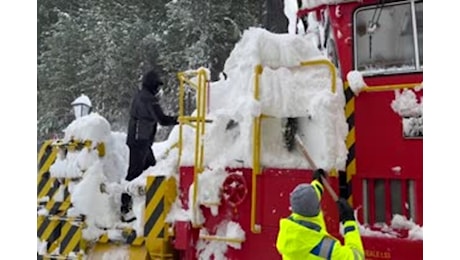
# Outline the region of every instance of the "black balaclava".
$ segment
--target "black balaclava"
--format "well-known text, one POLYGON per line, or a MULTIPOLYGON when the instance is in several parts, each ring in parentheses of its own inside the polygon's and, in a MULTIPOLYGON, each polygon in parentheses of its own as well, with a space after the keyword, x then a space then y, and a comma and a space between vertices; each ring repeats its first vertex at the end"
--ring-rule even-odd
POLYGON ((158 92, 159 86, 164 84, 162 80, 159 77, 157 73, 153 70, 150 71, 144 75, 142 85, 145 88, 154 95, 158 92))

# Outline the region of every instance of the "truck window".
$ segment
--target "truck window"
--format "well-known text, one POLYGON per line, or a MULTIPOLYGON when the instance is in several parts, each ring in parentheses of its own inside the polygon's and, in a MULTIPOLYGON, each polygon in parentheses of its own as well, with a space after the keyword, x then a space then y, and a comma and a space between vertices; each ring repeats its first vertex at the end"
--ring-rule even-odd
POLYGON ((423 63, 423 2, 402 1, 404 2, 380 4, 360 8, 355 11, 354 18, 354 67, 365 75, 380 74, 387 74, 404 73, 418 71, 422 71, 423 63))
POLYGON ((390 223, 394 215, 397 214, 402 215, 411 220, 416 221, 415 206, 416 197, 415 192, 415 180, 407 179, 375 178, 364 178, 362 181, 362 188, 363 196, 362 200, 363 210, 363 220, 365 224, 390 223))

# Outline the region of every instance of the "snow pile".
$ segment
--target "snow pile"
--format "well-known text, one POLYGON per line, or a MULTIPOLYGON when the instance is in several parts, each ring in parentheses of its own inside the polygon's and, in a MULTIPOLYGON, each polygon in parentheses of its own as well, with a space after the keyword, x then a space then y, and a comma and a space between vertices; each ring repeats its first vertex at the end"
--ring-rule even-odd
POLYGON ((77 119, 70 123, 64 131, 65 135, 62 141, 66 143, 72 140, 90 140, 95 143, 99 143, 106 142, 109 136, 111 131, 109 122, 105 118, 101 116, 97 113, 92 113, 77 119))
POLYGON ((418 91, 422 88, 416 88, 413 90, 409 89, 405 89, 400 92, 399 90, 395 90, 395 98, 391 104, 393 111, 400 115, 403 119, 403 132, 406 137, 419 137, 423 136, 423 97, 420 97, 420 101, 418 100, 416 95, 414 91, 418 91))
MULTIPOLYGON (((198 241, 197 248, 198 259, 207 259, 222 260, 226 259, 225 254, 229 246, 236 249, 241 249, 241 243, 236 241, 244 242, 245 238, 245 232, 238 223, 231 221, 223 221, 217 226, 217 230, 214 236, 217 240, 209 239, 201 239, 198 241)), ((200 229, 200 237, 205 237, 209 236, 211 237, 206 229, 200 229)))
POLYGON ((119 246, 108 249, 104 254, 103 253, 102 260, 129 260, 130 258, 130 256, 129 251, 130 253, 129 245, 121 245, 119 246))
POLYGON ((194 200, 194 196, 195 182, 189 187, 188 210, 189 212, 185 216, 190 216, 190 220, 195 224, 200 225, 204 223, 205 219, 203 214, 200 208, 200 205, 210 208, 212 215, 216 216, 218 213, 218 206, 220 205, 222 197, 221 190, 222 192, 222 185, 225 179, 228 175, 224 168, 218 168, 213 170, 211 169, 207 169, 202 173, 198 177, 198 183, 197 192, 194 200))
MULTIPOLYGON (((242 38, 236 45, 226 62, 224 68, 227 78, 211 83, 210 90, 208 118, 213 119, 212 123, 206 125, 205 146, 205 164, 214 167, 224 166, 237 167, 252 167, 253 131, 253 121, 255 116, 268 115, 261 122, 262 142, 262 164, 267 167, 294 168, 311 168, 299 153, 287 151, 284 147, 283 134, 284 120, 289 117, 297 118, 299 125, 299 135, 308 148, 317 165, 327 169, 342 169, 345 164, 347 150, 344 142, 347 132, 346 120, 343 112, 344 100, 341 81, 338 77, 336 83, 336 93, 331 92, 332 84, 331 73, 326 66, 299 67, 301 61, 322 60, 326 59, 317 48, 311 35, 274 34, 259 28, 250 28, 244 32, 242 38), (259 99, 254 97, 255 67, 262 64, 262 72, 260 76, 260 89, 259 99)), ((183 154, 193 154, 195 146, 185 147, 183 154)), ((194 161, 187 161, 183 157, 180 165, 192 165, 194 161)))
POLYGON ((37 253, 41 255, 43 255, 47 253, 47 242, 43 241, 41 241, 38 237, 37 240, 37 253))
POLYGON ((358 96, 360 92, 363 88, 367 86, 367 85, 364 81, 362 74, 358 71, 352 70, 354 71, 350 71, 347 75, 347 80, 349 83, 349 85, 355 95, 358 96))
POLYGON ((200 204, 207 205, 212 205, 212 211, 214 216, 216 216, 218 212, 216 212, 218 204, 220 206, 220 193, 222 186, 222 184, 227 176, 227 172, 223 168, 219 168, 214 170, 207 169, 199 175, 198 184, 198 199, 200 202, 200 204))
POLYGON ((372 227, 367 225, 363 225, 358 223, 359 231, 362 236, 378 237, 395 238, 399 238, 402 236, 400 232, 402 230, 408 231, 408 236, 403 238, 414 240, 423 240, 423 228, 418 225, 411 220, 409 220, 404 216, 397 214, 395 214, 392 219, 390 226, 384 223, 380 223, 376 224, 372 227))
MULTIPOLYGON (((72 205, 68 212, 69 216, 85 215, 85 220, 87 227, 83 232, 84 238, 90 240, 94 240, 104 233, 102 229, 115 228, 120 222, 120 193, 102 193, 100 189, 100 183, 121 183, 127 173, 128 161, 128 148, 125 144, 126 134, 117 132, 112 132, 108 121, 97 113, 92 113, 76 119, 64 130, 65 136, 58 144, 62 144, 92 142, 88 147, 80 147, 70 148, 66 145, 62 145, 56 160, 50 167, 50 176, 58 178, 73 178, 68 187, 72 205)), ((60 189, 53 198, 56 201, 63 201, 64 185, 60 185, 60 189)))
MULTIPOLYGON (((418 101, 414 90, 408 89, 404 89, 400 92, 399 90, 395 90, 395 98, 391 104, 391 109, 402 117, 418 117, 423 115, 423 97, 420 98, 420 101, 418 101)), ((419 91, 416 88, 415 91, 419 91)))
POLYGON ((117 213, 117 203, 116 198, 113 198, 107 194, 100 192, 100 184, 106 182, 103 175, 102 164, 99 160, 91 166, 86 172, 82 180, 74 186, 73 190, 71 190, 71 201, 74 208, 78 214, 82 214, 86 216, 86 224, 89 226, 93 225, 104 228, 107 227, 112 227, 115 223, 119 221, 119 217, 117 213))
POLYGON ((94 165, 96 161, 101 161, 105 178, 109 181, 118 181, 124 178, 127 172, 129 153, 128 147, 125 144, 126 134, 119 132, 111 132, 110 125, 105 118, 96 113, 92 113, 74 120, 64 131, 65 137, 57 144, 67 144, 70 142, 84 143, 86 141, 91 141, 91 146, 80 149, 68 149, 65 151, 61 149, 54 164, 50 168, 51 177, 62 178, 81 178, 91 165, 94 165))
POLYGON ((397 229, 404 229, 409 230, 408 237, 408 239, 417 240, 423 240, 423 227, 421 227, 415 223, 411 220, 409 220, 404 216, 396 214, 395 214, 391 222, 391 227, 397 229))

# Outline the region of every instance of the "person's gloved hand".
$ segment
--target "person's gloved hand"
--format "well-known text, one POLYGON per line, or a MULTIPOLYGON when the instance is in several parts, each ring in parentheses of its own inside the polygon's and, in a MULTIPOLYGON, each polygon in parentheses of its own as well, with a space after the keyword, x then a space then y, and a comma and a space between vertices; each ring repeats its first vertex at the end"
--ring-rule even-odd
POLYGON ((326 174, 324 170, 320 168, 320 169, 315 170, 313 173, 313 179, 318 181, 322 184, 323 184, 321 176, 325 178, 326 178, 326 177, 325 173, 326 174))
POLYGON ((355 220, 354 213, 354 212, 352 208, 344 198, 339 198, 336 203, 337 203, 339 212, 339 217, 341 222, 344 223, 349 220, 355 220))

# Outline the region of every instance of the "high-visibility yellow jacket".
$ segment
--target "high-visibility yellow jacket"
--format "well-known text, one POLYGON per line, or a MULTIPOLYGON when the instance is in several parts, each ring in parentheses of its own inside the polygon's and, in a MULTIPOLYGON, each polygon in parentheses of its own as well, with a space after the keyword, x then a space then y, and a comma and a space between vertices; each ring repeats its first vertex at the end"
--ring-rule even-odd
MULTIPOLYGON (((280 219, 280 228, 277 239, 276 246, 278 251, 282 256, 283 260, 301 260, 306 259, 310 260, 321 259, 344 260, 364 260, 364 250, 356 221, 346 221, 344 224, 344 245, 337 239, 332 236, 327 232, 322 211, 316 217, 306 217, 293 213, 287 218, 280 219)), ((314 180, 311 184, 314 186, 320 201, 322 196, 323 186, 318 181, 314 180)))

